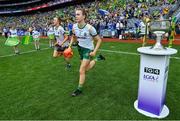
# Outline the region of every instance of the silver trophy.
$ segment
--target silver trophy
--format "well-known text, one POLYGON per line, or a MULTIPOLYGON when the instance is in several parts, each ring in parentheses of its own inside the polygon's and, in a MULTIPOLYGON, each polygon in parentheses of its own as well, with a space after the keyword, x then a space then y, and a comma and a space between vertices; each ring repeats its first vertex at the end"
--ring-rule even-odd
POLYGON ((161 43, 161 41, 163 37, 163 35, 169 31, 170 27, 170 20, 158 20, 150 22, 150 31, 156 35, 156 42, 154 46, 151 48, 157 50, 161 50, 165 49, 161 43))
POLYGON ((152 49, 159 50, 160 50, 164 49, 161 43, 162 37, 165 33, 164 31, 155 31, 152 33, 156 34, 156 42, 152 49))

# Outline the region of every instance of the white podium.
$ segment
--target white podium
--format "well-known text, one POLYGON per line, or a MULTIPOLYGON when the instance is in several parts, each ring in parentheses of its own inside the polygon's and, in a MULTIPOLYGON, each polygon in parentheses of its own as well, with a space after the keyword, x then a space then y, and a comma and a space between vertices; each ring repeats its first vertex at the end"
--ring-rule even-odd
POLYGON ((150 49, 153 47, 141 47, 137 49, 140 54, 141 54, 140 61, 140 68, 139 81, 138 98, 135 102, 134 105, 135 109, 139 112, 149 117, 158 118, 163 118, 169 115, 169 110, 165 104, 166 87, 167 83, 169 66, 170 55, 177 53, 177 51, 176 49, 168 48, 158 50, 154 49, 150 49))

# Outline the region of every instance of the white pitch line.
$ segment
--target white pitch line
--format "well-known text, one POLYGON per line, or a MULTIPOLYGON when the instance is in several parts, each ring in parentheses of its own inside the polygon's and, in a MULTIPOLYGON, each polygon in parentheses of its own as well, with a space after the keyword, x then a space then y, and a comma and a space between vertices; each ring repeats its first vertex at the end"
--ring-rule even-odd
MULTIPOLYGON (((139 55, 141 54, 129 52, 121 51, 116 51, 103 49, 99 49, 99 51, 102 51, 112 53, 124 54, 129 55, 139 55)), ((171 57, 169 58, 180 60, 180 57, 179 57, 173 56, 175 57, 171 57)))
MULTIPOLYGON (((20 52, 20 55, 30 53, 37 52, 37 50, 30 50, 32 51, 20 52)), ((8 55, 0 56, 0 58, 2 58, 14 56, 17 54, 10 54, 8 55)), ((45 48, 38 50, 38 51, 50 49, 51 48, 45 48)))
POLYGON ((129 52, 121 51, 116 51, 103 49, 99 49, 99 51, 101 51, 113 53, 123 54, 132 55, 139 55, 141 54, 129 52))
MULTIPOLYGON (((108 50, 104 49, 99 49, 99 51, 107 52, 112 53, 122 54, 131 55, 136 55, 136 56, 141 54, 129 52, 121 51, 108 50)), ((30 50, 32 51, 22 52, 21 51, 20 55, 23 54, 35 52, 37 52, 37 50, 30 50)), ((0 58, 3 58, 8 57, 15 56, 15 54, 12 54, 8 55, 0 56, 0 58)), ((169 58, 180 60, 180 57, 171 57, 169 58)), ((40 50, 46 50, 51 48, 44 48, 40 50)))
POLYGON ((180 60, 180 57, 175 57, 177 56, 173 57, 169 57, 175 59, 180 60))

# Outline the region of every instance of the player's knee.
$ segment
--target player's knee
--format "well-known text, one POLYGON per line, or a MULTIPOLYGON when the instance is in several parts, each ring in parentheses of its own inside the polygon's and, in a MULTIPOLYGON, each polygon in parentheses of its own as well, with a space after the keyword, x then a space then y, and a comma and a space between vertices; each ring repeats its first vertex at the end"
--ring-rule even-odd
POLYGON ((81 68, 79 71, 80 75, 85 74, 85 70, 86 72, 85 68, 81 68))
POLYGON ((56 58, 58 57, 58 53, 55 51, 54 50, 53 57, 56 58))

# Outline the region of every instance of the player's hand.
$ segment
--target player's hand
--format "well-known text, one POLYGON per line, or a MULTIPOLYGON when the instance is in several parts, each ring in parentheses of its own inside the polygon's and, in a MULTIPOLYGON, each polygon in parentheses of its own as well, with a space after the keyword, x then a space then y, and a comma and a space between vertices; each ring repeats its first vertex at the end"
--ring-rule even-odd
POLYGON ((71 49, 71 46, 69 46, 68 49, 71 49))
POLYGON ((63 47, 63 44, 61 42, 60 46, 63 47))
POLYGON ((93 51, 92 53, 91 51, 89 55, 93 57, 96 55, 96 52, 93 51))
POLYGON ((58 43, 53 44, 56 46, 58 43))

